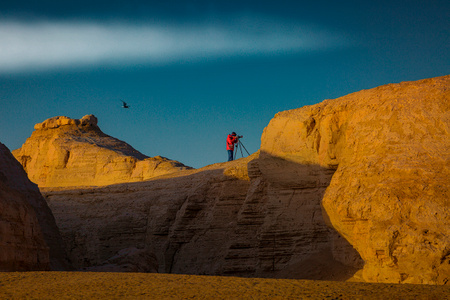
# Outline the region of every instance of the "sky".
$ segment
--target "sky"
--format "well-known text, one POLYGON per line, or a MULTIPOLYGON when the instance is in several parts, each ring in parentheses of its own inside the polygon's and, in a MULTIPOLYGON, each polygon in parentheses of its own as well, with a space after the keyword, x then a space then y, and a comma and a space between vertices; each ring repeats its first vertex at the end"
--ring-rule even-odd
POLYGON ((89 114, 95 115, 103 132, 126 142, 144 154, 150 156, 162 155, 196 168, 227 160, 225 143, 227 135, 233 131, 243 136, 242 143, 251 154, 260 148, 262 132, 276 113, 309 105, 389 83, 417 80, 450 74, 450 4, 448 0, 370 1, 326 0, 306 1, 225 0, 215 1, 145 1, 133 0, 21 1, 1 1, 0 8, 0 141, 11 150, 20 148, 33 131, 34 125, 54 116, 65 116, 78 119, 89 114), (129 109, 122 108, 122 99, 130 105, 129 109))

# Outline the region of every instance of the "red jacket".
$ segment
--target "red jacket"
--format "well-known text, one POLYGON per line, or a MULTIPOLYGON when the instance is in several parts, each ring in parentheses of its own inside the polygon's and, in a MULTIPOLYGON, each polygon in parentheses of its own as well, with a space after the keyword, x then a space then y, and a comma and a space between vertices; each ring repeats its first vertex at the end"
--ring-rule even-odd
POLYGON ((234 144, 237 143, 238 139, 237 136, 232 136, 234 135, 229 134, 227 138, 226 145, 227 143, 227 150, 234 150, 234 144))

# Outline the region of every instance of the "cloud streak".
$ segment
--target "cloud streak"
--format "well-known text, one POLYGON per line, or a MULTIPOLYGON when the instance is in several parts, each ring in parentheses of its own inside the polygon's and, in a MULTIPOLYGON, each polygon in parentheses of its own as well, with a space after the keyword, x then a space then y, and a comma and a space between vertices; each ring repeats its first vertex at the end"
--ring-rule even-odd
POLYGON ((0 21, 0 72, 4 73, 45 70, 64 67, 103 65, 144 64, 167 64, 183 61, 199 61, 212 58, 221 57, 260 55, 282 55, 290 53, 308 52, 346 46, 345 38, 341 35, 311 26, 258 18, 240 17, 225 21, 205 22, 201 24, 135 24, 115 22, 51 21, 22 22, 16 21, 0 21))

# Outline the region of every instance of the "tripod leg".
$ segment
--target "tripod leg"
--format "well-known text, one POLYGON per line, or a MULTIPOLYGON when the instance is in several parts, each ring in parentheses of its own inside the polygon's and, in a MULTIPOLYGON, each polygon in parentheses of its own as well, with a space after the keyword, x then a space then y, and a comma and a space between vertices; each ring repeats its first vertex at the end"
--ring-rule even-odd
MULTIPOLYGON (((250 155, 246 148, 245 147, 242 143, 241 141, 240 143, 242 148, 243 147, 244 148, 248 155, 250 155)), ((242 153, 242 149, 241 147, 241 151, 242 153)))

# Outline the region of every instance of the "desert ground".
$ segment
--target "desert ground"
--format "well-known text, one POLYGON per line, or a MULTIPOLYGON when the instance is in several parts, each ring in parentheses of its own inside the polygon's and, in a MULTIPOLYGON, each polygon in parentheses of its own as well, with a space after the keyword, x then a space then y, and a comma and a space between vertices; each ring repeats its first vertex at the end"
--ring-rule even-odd
POLYGON ((350 282, 299 280, 247 278, 228 277, 141 273, 111 273, 89 272, 14 272, 0 274, 0 299, 92 299, 96 298, 111 299, 232 299, 437 299, 450 299, 450 287, 446 286, 399 284, 381 284, 350 282))

